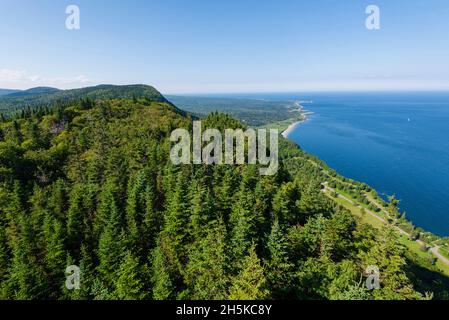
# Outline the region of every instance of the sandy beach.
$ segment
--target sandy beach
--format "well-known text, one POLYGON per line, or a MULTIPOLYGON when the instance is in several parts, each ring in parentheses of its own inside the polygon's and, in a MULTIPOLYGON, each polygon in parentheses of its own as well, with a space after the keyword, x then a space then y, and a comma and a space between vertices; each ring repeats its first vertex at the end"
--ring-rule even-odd
POLYGON ((288 135, 298 126, 308 120, 308 116, 313 114, 313 112, 307 111, 306 111, 303 109, 301 109, 303 119, 300 120, 293 123, 288 126, 286 130, 284 130, 281 134, 284 138, 288 138, 288 135))
POLYGON ((295 122, 288 126, 288 128, 281 133, 284 138, 288 138, 288 135, 299 125, 303 122, 305 121, 303 120, 295 122))

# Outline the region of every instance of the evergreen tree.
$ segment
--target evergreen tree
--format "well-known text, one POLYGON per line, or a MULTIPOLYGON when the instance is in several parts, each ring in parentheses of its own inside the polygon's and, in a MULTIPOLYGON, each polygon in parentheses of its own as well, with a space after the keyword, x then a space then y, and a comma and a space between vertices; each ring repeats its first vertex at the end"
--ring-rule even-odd
POLYGON ((183 264, 185 260, 185 253, 186 237, 185 228, 188 222, 189 212, 185 178, 182 171, 179 171, 176 188, 167 206, 164 224, 160 237, 161 245, 163 245, 164 253, 167 255, 167 259, 174 281, 180 281, 183 270, 183 264))
POLYGON ((128 194, 126 210, 126 218, 129 243, 130 247, 134 249, 138 249, 139 242, 142 238, 143 235, 140 228, 141 228, 144 213, 145 209, 145 189, 147 177, 145 171, 140 171, 135 179, 130 179, 128 186, 128 194))
POLYGON ((124 251, 124 244, 125 238, 124 234, 122 216, 120 210, 117 208, 113 194, 109 193, 107 197, 102 201, 106 201, 101 205, 110 210, 109 218, 99 239, 98 252, 99 261, 98 270, 102 277, 106 282, 110 287, 113 283, 119 269, 119 265, 124 251))
POLYGON ((15 120, 13 120, 12 123, 12 127, 11 140, 18 145, 20 145, 23 141, 23 136, 19 123, 15 120))
POLYGON ((295 202, 297 199, 296 189, 294 184, 290 182, 282 185, 276 194, 273 199, 273 212, 276 218, 282 223, 292 223, 299 222, 295 215, 294 206, 295 202))
POLYGON ((9 267, 10 256, 9 249, 7 244, 7 240, 6 231, 1 218, 0 219, 0 300, 4 300, 7 298, 5 290, 5 283, 7 279, 9 267))
POLYGON ((381 230, 379 237, 370 243, 370 248, 365 252, 360 252, 359 256, 361 257, 363 269, 369 266, 376 266, 380 272, 380 282, 381 290, 374 290, 374 298, 383 300, 412 299, 417 299, 422 298, 420 294, 414 291, 412 285, 407 277, 405 270, 406 266, 406 260, 404 254, 404 248, 399 244, 397 235, 393 227, 389 226, 385 226, 381 230))
POLYGON ((142 278, 144 269, 139 264, 139 260, 133 255, 131 251, 127 250, 124 254, 123 259, 121 263, 118 271, 117 278, 115 284, 115 295, 118 299, 125 300, 140 300, 146 298, 146 293, 143 289, 144 286, 142 278))
MULTIPOLYGON (((93 297, 94 268, 92 256, 90 251, 86 245, 82 244, 80 248, 80 258, 79 262, 80 274, 80 287, 81 288, 69 291, 65 290, 68 298, 74 300, 83 300, 92 299, 93 297)), ((68 254, 67 261, 68 259, 67 266, 75 264, 75 260, 74 262, 68 254)))
POLYGON ((249 250, 249 254, 243 262, 241 272, 232 280, 232 284, 230 291, 229 299, 234 300, 258 300, 268 298, 269 292, 266 287, 266 279, 264 274, 264 270, 256 253, 255 247, 253 244, 249 250))
POLYGON ((153 299, 157 300, 161 300, 172 299, 175 293, 175 288, 172 280, 170 274, 170 272, 167 266, 167 258, 161 248, 160 242, 155 248, 152 253, 151 261, 152 269, 152 275, 151 280, 153 289, 152 290, 153 295, 153 299))
POLYGON ((354 241, 353 233, 355 230, 356 222, 351 213, 345 210, 335 212, 326 222, 322 232, 320 244, 320 253, 333 261, 338 261, 344 258, 348 255, 348 251, 351 251, 354 241))
POLYGON ((84 199, 83 193, 85 190, 79 185, 75 185, 72 190, 70 197, 69 204, 69 208, 67 212, 67 239, 68 247, 74 252, 79 252, 81 244, 83 240, 86 231, 84 227, 84 222, 86 217, 85 212, 83 207, 84 199))
POLYGON ((64 230, 61 222, 54 218, 50 212, 47 212, 43 227, 43 233, 46 240, 45 243, 45 255, 44 259, 48 277, 48 284, 52 289, 52 298, 58 298, 59 290, 64 279, 64 275, 66 259, 66 254, 64 246, 64 230))
POLYGON ((189 255, 189 261, 186 267, 186 272, 185 279, 190 291, 190 298, 195 299, 225 299, 227 295, 227 290, 229 281, 228 276, 228 265, 226 239, 226 230, 223 222, 219 220, 214 222, 206 228, 206 236, 202 239, 198 239, 194 245, 189 255))
POLYGON ((388 205, 387 210, 388 214, 388 218, 390 221, 391 223, 394 219, 398 218, 399 214, 398 208, 400 201, 396 199, 395 195, 388 197, 388 205))
POLYGON ((314 182, 309 182, 301 191, 300 199, 296 202, 296 206, 299 212, 298 223, 302 224, 306 222, 309 217, 314 216, 320 215, 327 216, 332 210, 329 205, 327 200, 319 188, 314 185, 314 182))
POLYGON ((65 183, 63 180, 59 180, 53 184, 52 189, 48 202, 48 206, 49 208, 52 212, 54 216, 55 217, 62 221, 65 217, 66 196, 65 183))
MULTIPOLYGON (((99 195, 100 201, 98 207, 95 213, 95 219, 93 225, 94 238, 98 239, 111 218, 111 212, 118 212, 118 209, 115 198, 117 193, 117 188, 115 184, 114 180, 109 180, 103 185, 100 197, 99 195)), ((121 225, 121 216, 117 213, 117 217, 121 225)))
POLYGON ((25 300, 39 299, 44 297, 51 293, 45 281, 45 276, 40 266, 35 253, 36 249, 33 239, 33 235, 31 231, 31 227, 27 221, 27 217, 22 214, 18 217, 18 221, 20 236, 12 242, 12 256, 9 279, 7 285, 7 296, 14 299, 25 300))
POLYGON ((272 226, 271 232, 268 238, 267 246, 269 253, 269 259, 267 262, 267 281, 274 298, 287 298, 292 276, 293 264, 289 262, 288 251, 288 244, 283 231, 277 219, 276 218, 272 226))
POLYGON ((155 247, 155 239, 157 235, 161 230, 163 219, 158 210, 156 206, 156 194, 155 187, 152 183, 148 183, 145 189, 144 197, 145 201, 145 206, 143 219, 142 226, 142 238, 144 247, 147 251, 155 247))
POLYGON ((215 192, 216 196, 216 207, 222 214, 225 219, 228 219, 231 213, 233 200, 233 196, 235 192, 235 179, 233 175, 235 173, 229 169, 224 169, 225 171, 224 176, 220 170, 216 170, 217 177, 214 179, 217 186, 217 191, 215 192))
POLYGON ((236 196, 236 200, 230 217, 231 235, 230 242, 234 267, 238 268, 241 261, 242 261, 251 245, 252 242, 257 241, 257 231, 260 227, 259 221, 260 222, 258 213, 254 211, 255 197, 253 189, 255 186, 253 179, 251 169, 244 172, 241 183, 239 192, 236 196))
POLYGON ((5 227, 9 245, 11 246, 15 243, 18 243, 20 240, 20 232, 19 219, 24 213, 23 199, 23 194, 21 185, 19 181, 15 180, 13 186, 13 191, 4 194, 5 198, 1 199, 5 202, 4 208, 5 214, 6 229, 5 227))
POLYGON ((194 188, 192 188, 191 205, 191 212, 189 222, 189 227, 190 233, 193 238, 197 240, 201 238, 206 232, 205 228, 204 228, 213 217, 214 209, 213 204, 213 200, 209 190, 200 182, 198 183, 194 183, 194 188))

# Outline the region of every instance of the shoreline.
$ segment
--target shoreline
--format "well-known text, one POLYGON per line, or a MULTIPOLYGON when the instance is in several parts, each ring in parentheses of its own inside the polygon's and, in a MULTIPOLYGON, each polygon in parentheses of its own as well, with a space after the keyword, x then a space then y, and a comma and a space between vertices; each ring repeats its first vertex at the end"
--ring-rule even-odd
POLYGON ((312 115, 313 113, 314 112, 303 110, 305 109, 301 109, 301 113, 302 119, 298 121, 296 121, 290 124, 281 134, 284 138, 288 139, 289 134, 300 125, 307 121, 308 119, 307 115, 312 115))
MULTIPOLYGON (((312 115, 314 113, 312 112, 307 110, 303 107, 301 103, 305 103, 302 101, 294 101, 293 105, 298 109, 294 110, 290 110, 292 111, 296 111, 300 113, 301 119, 290 124, 288 126, 281 134, 285 139, 288 139, 289 134, 297 127, 308 119, 308 115, 312 115)), ((312 103, 312 101, 311 101, 307 103, 312 103)))
MULTIPOLYGON (((406 231, 400 225, 395 225, 395 227, 399 232, 399 234, 404 235, 410 239, 414 243, 421 243, 425 244, 427 248, 427 252, 431 252, 432 256, 436 259, 436 264, 439 264, 438 268, 442 274, 449 275, 448 265, 449 267, 449 260, 447 259, 439 252, 440 246, 444 246, 443 241, 449 238, 446 236, 438 235, 433 232, 418 226, 414 225, 413 221, 408 219, 405 221, 414 227, 413 230, 419 230, 419 234, 418 239, 412 239, 412 232, 406 231), (442 256, 445 259, 441 259, 442 256)), ((300 108, 302 119, 291 123, 281 134, 286 139, 292 141, 289 136, 298 126, 308 120, 308 116, 313 114, 313 112, 300 108)), ((412 247, 410 245, 406 245, 406 247, 410 252, 414 252, 412 247)), ((377 218, 384 219, 375 212, 371 213, 377 218)), ((362 206, 362 204, 358 203, 354 207, 358 208, 362 206)), ((370 187, 378 194, 377 189, 370 187)), ((357 183, 363 183, 356 180, 353 181, 357 183)), ((337 175, 343 178, 345 177, 339 174, 337 175)), ((399 219, 397 217, 396 223, 399 219)))
POLYGON ((289 125, 281 134, 284 138, 288 139, 288 135, 298 126, 305 121, 305 119, 303 120, 297 121, 289 125))

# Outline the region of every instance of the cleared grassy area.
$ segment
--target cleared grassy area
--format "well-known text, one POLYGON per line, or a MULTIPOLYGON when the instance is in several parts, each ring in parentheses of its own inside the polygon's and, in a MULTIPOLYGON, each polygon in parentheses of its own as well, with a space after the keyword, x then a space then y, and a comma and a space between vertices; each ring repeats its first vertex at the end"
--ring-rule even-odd
MULTIPOLYGON (((378 219, 377 219, 370 214, 366 212, 364 214, 361 209, 361 208, 355 206, 351 203, 344 199, 340 198, 331 198, 333 199, 339 204, 346 208, 347 209, 354 215, 361 219, 362 222, 365 223, 369 224, 375 227, 375 228, 379 228, 384 224, 378 219)), ((326 194, 330 197, 331 197, 327 192, 326 194)))
MULTIPOLYGON (((409 239, 407 236, 403 235, 402 234, 399 240, 409 251, 415 254, 419 257, 423 259, 428 259, 430 255, 435 258, 433 254, 429 251, 424 251, 421 249, 421 245, 417 242, 409 239)), ((443 263, 438 259, 437 258, 435 265, 438 270, 442 275, 449 276, 449 266, 443 263)))
MULTIPOLYGON (((357 207, 352 203, 344 199, 331 197, 331 196, 327 190, 326 195, 350 211, 353 215, 357 217, 364 223, 369 224, 378 229, 382 227, 384 223, 367 212, 362 213, 361 207, 357 207)), ((416 241, 410 240, 406 235, 400 234, 399 241, 411 252, 424 259, 427 259, 431 253, 428 251, 423 251, 421 248, 421 244, 416 241)), ((449 277, 449 266, 443 263, 437 259, 436 264, 435 264, 442 274, 449 277)), ((357 200, 352 199, 349 195, 343 194, 343 195, 358 204, 357 200)))
POLYGON ((349 199, 355 203, 357 203, 358 206, 362 207, 366 210, 372 211, 373 212, 378 216, 384 219, 388 219, 383 211, 377 212, 376 212, 370 208, 367 204, 359 202, 358 201, 358 200, 352 197, 351 194, 339 189, 335 189, 335 192, 342 195, 349 199))
POLYGON ((421 249, 421 245, 417 242, 409 239, 407 236, 403 235, 401 235, 399 241, 403 244, 411 251, 415 253, 419 256, 423 258, 427 258, 429 255, 430 254, 429 251, 424 251, 421 249))
POLYGON ((439 249, 439 253, 445 257, 445 258, 449 259, 449 251, 447 249, 440 247, 439 249))
POLYGON ((383 203, 381 198, 380 200, 374 197, 371 193, 367 192, 365 192, 365 194, 368 200, 372 203, 378 207, 382 210, 386 210, 386 208, 382 205, 383 203))
POLYGON ((285 120, 273 123, 271 123, 266 125, 260 126, 260 128, 269 129, 278 129, 280 134, 281 133, 284 131, 292 124, 299 121, 303 121, 304 119, 305 118, 301 115, 299 115, 285 120))
POLYGON ((444 275, 449 276, 449 266, 445 264, 438 259, 436 263, 436 266, 441 270, 444 275))
MULTIPOLYGON (((356 199, 355 200, 351 194, 345 191, 339 189, 335 189, 336 192, 352 200, 362 207, 366 209, 367 210, 374 211, 367 204, 360 202, 359 203, 356 199)), ((386 218, 386 216, 384 212, 382 211, 378 211, 380 212, 374 212, 378 215, 383 218, 386 218)))

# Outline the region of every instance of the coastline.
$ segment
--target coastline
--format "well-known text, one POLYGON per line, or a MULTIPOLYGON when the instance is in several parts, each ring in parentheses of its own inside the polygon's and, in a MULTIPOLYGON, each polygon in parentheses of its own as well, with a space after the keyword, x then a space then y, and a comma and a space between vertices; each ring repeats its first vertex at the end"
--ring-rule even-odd
POLYGON ((293 119, 296 120, 288 125, 288 127, 280 134, 286 139, 288 139, 289 134, 297 127, 301 124, 305 122, 309 118, 306 116, 314 114, 313 113, 313 112, 306 110, 301 104, 306 102, 309 103, 314 103, 311 101, 296 101, 292 104, 298 109, 291 111, 295 111, 299 112, 300 116, 300 120, 296 121, 298 119, 293 119))
POLYGON ((284 138, 288 139, 289 134, 297 127, 308 120, 308 115, 312 115, 313 113, 314 112, 303 110, 305 109, 300 109, 302 119, 298 121, 296 121, 290 124, 281 134, 284 138))
POLYGON ((293 123, 288 126, 281 134, 284 138, 288 139, 289 134, 298 126, 305 121, 305 119, 293 123))
MULTIPOLYGON (((306 121, 308 118, 308 116, 314 113, 305 109, 300 103, 302 101, 294 101, 291 105, 287 107, 289 112, 293 113, 292 117, 280 121, 268 123, 257 127, 257 128, 272 129, 277 129, 284 138, 288 139, 288 134, 292 131, 299 125, 306 121)), ((310 101, 306 103, 311 103, 310 101)))
MULTIPOLYGON (((419 257, 423 251, 421 247, 425 246, 425 252, 436 259, 434 263, 440 273, 446 276, 449 276, 449 261, 439 250, 443 247, 447 246, 447 241, 448 237, 436 235, 432 232, 415 225, 410 220, 406 220, 406 224, 412 226, 411 231, 403 228, 407 227, 399 223, 400 218, 396 218, 396 220, 392 222, 388 222, 386 218, 376 212, 372 211, 369 213, 376 219, 384 222, 382 224, 395 226, 394 227, 402 238, 400 239, 410 253, 419 257), (416 231, 418 235, 413 235, 416 231)), ((300 106, 298 110, 301 116, 301 120, 295 119, 290 119, 293 121, 281 134, 284 138, 290 140, 289 135, 301 124, 308 120, 308 116, 314 113, 304 109, 300 106)), ((360 203, 355 199, 350 199, 340 194, 342 191, 332 190, 337 194, 337 198, 342 198, 347 200, 349 204, 343 205, 354 214, 354 210, 359 210, 364 207, 364 203, 360 203)), ((347 179, 343 175, 337 174, 337 178, 347 179)), ((385 214, 389 214, 378 204, 376 204, 385 214)), ((349 180, 353 183, 358 184, 362 183, 355 180, 349 180)), ((364 222, 368 224, 373 225, 373 222, 364 222)), ((365 193, 363 196, 369 198, 365 193)), ((377 194, 376 189, 372 188, 377 194)), ((376 199, 372 201, 376 203, 376 199)), ((344 183, 349 183, 345 181, 344 183)), ((363 213, 361 217, 363 218, 363 213)))

